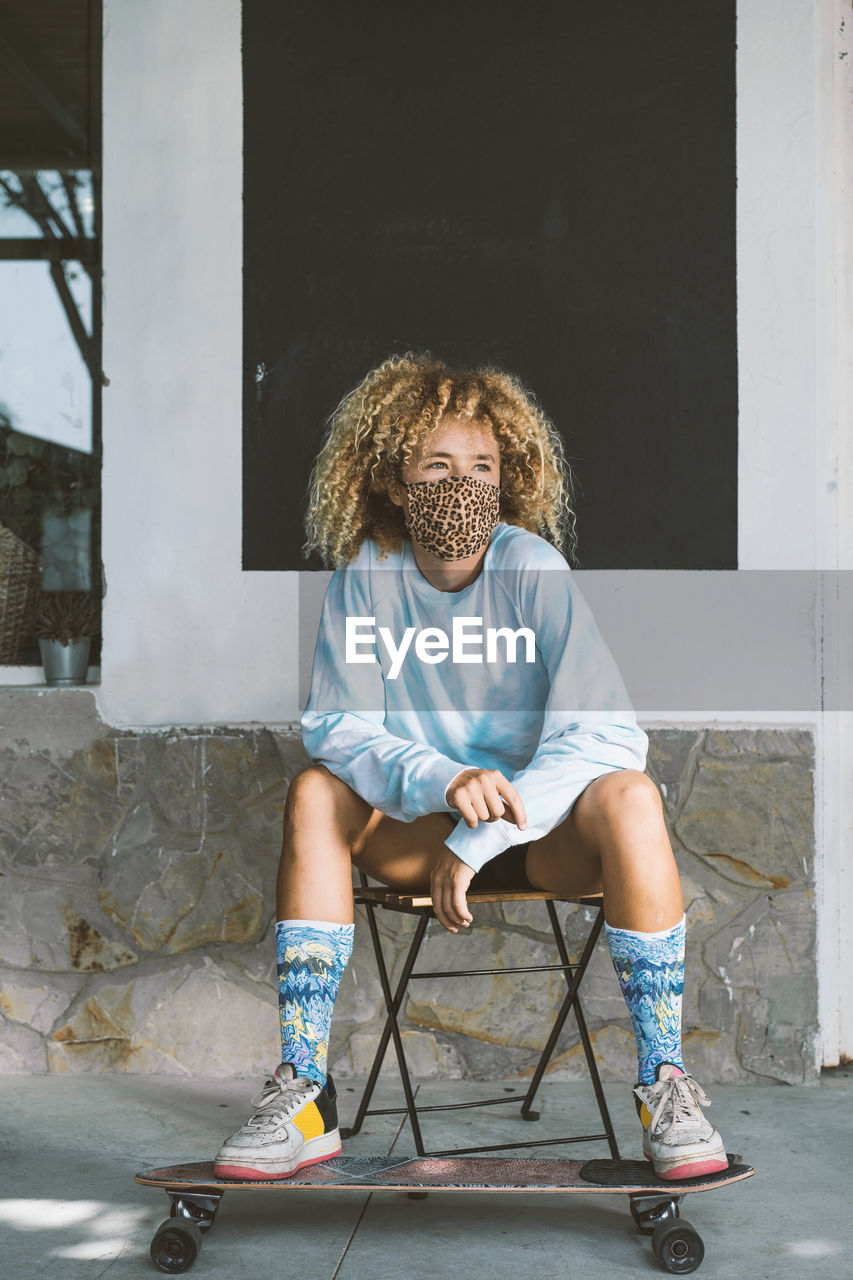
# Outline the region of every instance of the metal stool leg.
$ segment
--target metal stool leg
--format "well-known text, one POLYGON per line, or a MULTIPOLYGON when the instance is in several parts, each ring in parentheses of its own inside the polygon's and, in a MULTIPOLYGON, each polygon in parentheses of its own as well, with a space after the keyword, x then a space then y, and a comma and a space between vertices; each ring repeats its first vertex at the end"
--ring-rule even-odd
MULTIPOLYGON (((566 971, 568 989, 556 1018, 550 1035, 541 1055, 521 1108, 522 1114, 526 1117, 530 1112, 534 1098, 570 1009, 574 1010, 580 1037, 603 1125, 612 1157, 618 1160, 619 1151, 579 998, 579 988, 593 953, 604 923, 604 907, 599 907, 580 960, 574 972, 566 971)), ((556 944, 563 964, 570 963, 564 935, 561 929, 553 901, 545 900, 556 944)))
POLYGON ((345 1132, 346 1136, 351 1136, 359 1131, 368 1110, 389 1041, 392 1037, 396 1055, 417 1154, 425 1154, 412 1085, 403 1048, 398 1015, 430 918, 428 911, 421 915, 398 982, 396 992, 392 995, 388 973, 375 916, 376 908, 374 903, 366 902, 368 923, 387 1014, 379 1044, 354 1123, 345 1132))

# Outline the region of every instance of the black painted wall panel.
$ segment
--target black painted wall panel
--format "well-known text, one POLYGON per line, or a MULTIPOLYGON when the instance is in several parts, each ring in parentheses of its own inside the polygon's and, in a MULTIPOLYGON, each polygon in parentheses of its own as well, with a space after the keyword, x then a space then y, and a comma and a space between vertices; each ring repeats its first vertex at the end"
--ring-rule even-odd
POLYGON ((329 413, 366 371, 392 352, 425 347, 453 363, 493 360, 522 375, 559 428, 583 488, 577 505, 582 568, 736 568, 737 420, 735 257, 735 0, 646 4, 433 2, 244 0, 245 193, 244 400, 244 568, 285 570, 320 566, 301 555, 307 480, 329 413))

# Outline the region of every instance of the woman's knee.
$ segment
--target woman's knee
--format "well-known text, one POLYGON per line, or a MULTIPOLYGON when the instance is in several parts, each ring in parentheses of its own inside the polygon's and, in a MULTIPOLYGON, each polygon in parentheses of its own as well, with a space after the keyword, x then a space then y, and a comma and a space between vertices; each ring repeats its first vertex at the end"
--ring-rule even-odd
POLYGON ((598 777, 587 789, 588 802, 585 807, 595 821, 610 826, 617 825, 625 821, 658 823, 663 818, 663 808, 660 792, 653 779, 641 771, 629 769, 619 769, 598 777))
POLYGON ((310 807, 328 800, 332 795, 337 785, 341 786, 345 785, 323 765, 312 763, 298 772, 289 783, 285 807, 285 813, 305 804, 310 807))
POLYGON ((343 805, 359 802, 364 804, 348 784, 334 774, 325 765, 313 763, 296 774, 289 784, 285 807, 285 817, 290 816, 299 811, 305 811, 309 814, 328 812, 330 808, 339 808, 343 805))
POLYGON ((285 837, 321 824, 327 833, 330 826, 338 827, 342 840, 353 843, 371 812, 372 807, 354 792, 350 786, 323 765, 313 763, 300 771, 290 782, 284 809, 284 825, 285 837))

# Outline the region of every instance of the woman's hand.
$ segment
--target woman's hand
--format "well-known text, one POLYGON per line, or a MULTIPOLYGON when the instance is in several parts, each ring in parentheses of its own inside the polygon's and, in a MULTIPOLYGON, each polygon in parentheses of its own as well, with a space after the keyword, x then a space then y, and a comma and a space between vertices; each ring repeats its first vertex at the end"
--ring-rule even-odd
POLYGON ((475 872, 446 846, 432 869, 430 890, 436 916, 444 927, 454 933, 458 932, 459 925, 467 926, 474 920, 467 906, 466 893, 475 872))
POLYGON ((527 825, 526 813, 521 796, 500 770, 476 768, 463 769, 450 783, 444 795, 448 803, 459 810, 470 828, 476 828, 479 820, 491 822, 503 817, 515 823, 522 831, 527 825))

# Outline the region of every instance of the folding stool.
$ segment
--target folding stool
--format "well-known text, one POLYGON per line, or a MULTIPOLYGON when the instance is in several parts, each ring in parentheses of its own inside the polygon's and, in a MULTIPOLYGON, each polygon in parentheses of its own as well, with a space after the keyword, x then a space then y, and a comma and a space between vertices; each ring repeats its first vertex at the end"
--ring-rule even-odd
POLYGON ((479 903, 544 901, 559 956, 557 964, 416 972, 415 966, 430 920, 436 918, 430 895, 403 893, 383 887, 369 887, 367 877, 359 871, 361 886, 354 888, 354 903, 365 906, 387 1017, 353 1125, 341 1129, 342 1138, 358 1134, 366 1115, 408 1114, 416 1150, 419 1156, 459 1155, 485 1151, 606 1140, 614 1160, 620 1156, 580 1002, 579 989, 605 920, 602 895, 566 898, 539 890, 470 892, 466 897, 472 910, 479 903), (567 990, 521 1106, 521 1115, 527 1121, 538 1121, 540 1113, 532 1109, 534 1098, 570 1009, 574 1012, 604 1132, 522 1142, 514 1141, 490 1145, 428 1152, 424 1147, 419 1120, 420 1113, 494 1105, 518 1101, 519 1093, 472 1102, 416 1107, 398 1019, 411 980, 430 978, 452 978, 509 973, 549 972, 557 970, 566 974, 567 990), (381 908, 418 917, 418 922, 393 994, 375 915, 381 908), (556 900, 570 902, 596 909, 579 961, 572 964, 554 904, 556 900), (390 1039, 394 1045, 406 1106, 393 1108, 370 1108, 370 1103, 390 1039))

